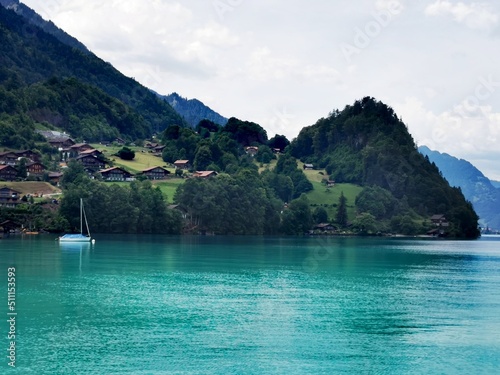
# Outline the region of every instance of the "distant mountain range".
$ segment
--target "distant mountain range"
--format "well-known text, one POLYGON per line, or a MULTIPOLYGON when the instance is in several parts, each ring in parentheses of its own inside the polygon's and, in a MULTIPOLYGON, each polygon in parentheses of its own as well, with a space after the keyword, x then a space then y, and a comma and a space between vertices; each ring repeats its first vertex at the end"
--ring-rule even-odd
POLYGON ((180 95, 175 92, 167 96, 162 97, 182 116, 187 123, 194 127, 202 120, 207 119, 219 125, 223 126, 227 123, 228 119, 222 116, 207 106, 197 99, 189 99, 181 97, 180 95))
POLYGON ((480 218, 480 223, 484 226, 495 229, 500 229, 500 183, 495 181, 491 181, 480 171, 469 162, 465 160, 454 157, 448 154, 430 150, 427 146, 422 146, 418 148, 422 154, 428 156, 430 161, 434 162, 451 185, 456 187, 460 187, 464 195, 473 205, 480 218))

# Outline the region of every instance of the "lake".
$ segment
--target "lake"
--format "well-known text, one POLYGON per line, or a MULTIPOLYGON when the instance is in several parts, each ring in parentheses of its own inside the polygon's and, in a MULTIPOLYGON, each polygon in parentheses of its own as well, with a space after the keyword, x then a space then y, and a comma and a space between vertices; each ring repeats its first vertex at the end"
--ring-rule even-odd
POLYGON ((99 236, 95 245, 60 245, 51 235, 0 239, 0 288, 3 308, 0 373, 5 374, 313 374, 500 374, 500 238, 492 236, 469 242, 412 239, 225 237, 99 236), (15 292, 8 293, 8 281, 15 284, 15 292))

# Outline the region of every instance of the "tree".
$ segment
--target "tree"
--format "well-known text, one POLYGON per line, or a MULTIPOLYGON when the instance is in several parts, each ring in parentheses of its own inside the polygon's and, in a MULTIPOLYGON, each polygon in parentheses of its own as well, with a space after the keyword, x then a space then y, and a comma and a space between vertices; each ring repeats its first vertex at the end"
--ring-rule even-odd
POLYGON ((326 223, 328 220, 328 216, 327 212, 322 206, 318 207, 314 210, 313 215, 314 222, 318 224, 321 223, 326 223))
POLYGON ((133 160, 135 157, 135 152, 129 148, 127 147, 123 147, 122 149, 118 151, 116 155, 122 159, 125 160, 133 160))
POLYGON ((336 220, 338 224, 342 227, 348 226, 347 225, 348 220, 347 211, 347 199, 344 195, 342 190, 339 200, 336 216, 336 220))

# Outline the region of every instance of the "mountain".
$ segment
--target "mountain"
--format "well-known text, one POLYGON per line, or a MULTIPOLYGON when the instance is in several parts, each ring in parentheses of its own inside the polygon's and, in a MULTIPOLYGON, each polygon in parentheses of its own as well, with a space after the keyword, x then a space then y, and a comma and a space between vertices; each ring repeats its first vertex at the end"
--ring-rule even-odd
MULTIPOLYGON (((53 78, 64 81, 70 79, 78 81, 72 83, 84 87, 89 103, 83 103, 81 109, 91 108, 95 111, 99 104, 92 101, 101 95, 101 92, 120 103, 121 110, 117 113, 100 113, 100 119, 95 121, 92 126, 98 126, 103 117, 107 122, 109 115, 118 121, 123 116, 140 119, 136 125, 141 129, 143 120, 148 131, 115 127, 125 139, 134 140, 135 135, 148 136, 162 131, 170 125, 187 126, 186 122, 168 103, 134 80, 125 76, 116 69, 93 54, 62 42, 55 36, 43 30, 12 10, 0 6, 0 96, 4 106, 17 107, 17 111, 9 113, 5 108, 0 115, 0 119, 7 123, 20 122, 27 129, 36 125, 41 120, 33 116, 33 111, 25 105, 26 96, 33 90, 32 85, 45 85, 48 92, 44 93, 40 89, 35 90, 41 95, 39 99, 46 96, 46 102, 38 99, 36 113, 52 112, 57 103, 50 103, 50 99, 57 100, 57 93, 49 93, 52 86, 48 81, 53 78), (36 123, 28 125, 30 121, 36 123), (94 94, 89 93, 94 90, 94 94)), ((71 113, 75 129, 86 119, 94 115, 95 114, 71 113)), ((58 125, 50 120, 55 116, 49 116, 43 119, 48 127, 58 125)), ((134 127, 137 123, 130 120, 129 125, 134 127)), ((91 138, 86 141, 101 140, 98 138, 91 138)), ((69 101, 79 98, 64 98, 69 101)))
POLYGON ((500 229, 500 190, 480 171, 469 162, 465 160, 454 157, 448 154, 430 150, 427 146, 422 146, 418 148, 422 154, 428 156, 429 160, 435 163, 441 171, 444 176, 452 186, 460 187, 466 199, 472 202, 475 209, 479 216, 482 225, 495 229, 500 229))
POLYGON ((201 120, 207 119, 219 125, 223 126, 227 123, 228 119, 222 116, 207 106, 197 99, 189 99, 181 97, 178 93, 174 93, 163 97, 185 120, 191 127, 196 127, 201 120))
MULTIPOLYGON (((32 9, 17 0, 0 0, 0 4, 6 8, 12 10, 17 14, 26 19, 30 24, 35 26, 52 35, 64 44, 77 49, 84 53, 89 53, 88 48, 76 39, 65 32, 50 21, 45 20, 32 9)), ((27 33, 35 33, 36 29, 27 27, 26 30, 27 33)))
POLYGON ((325 169, 330 179, 339 182, 358 184, 364 187, 363 197, 358 196, 356 204, 358 212, 362 210, 381 220, 394 221, 403 214, 408 222, 416 222, 421 219, 427 219, 434 215, 444 215, 450 224, 449 233, 458 237, 474 238, 479 235, 477 217, 471 203, 466 200, 459 188, 452 188, 441 175, 438 168, 419 152, 405 124, 397 117, 392 108, 370 97, 366 97, 340 111, 336 110, 327 117, 319 120, 313 125, 302 129, 298 136, 289 147, 292 154, 303 162, 325 169), (361 201, 366 196, 366 205, 361 201))

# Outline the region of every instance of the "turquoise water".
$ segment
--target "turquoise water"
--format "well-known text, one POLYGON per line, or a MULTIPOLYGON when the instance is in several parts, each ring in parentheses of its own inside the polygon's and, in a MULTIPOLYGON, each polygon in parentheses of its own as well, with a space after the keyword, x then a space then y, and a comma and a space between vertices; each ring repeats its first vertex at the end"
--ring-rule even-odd
POLYGON ((98 237, 95 245, 60 246, 52 237, 13 238, 0 240, 0 298, 3 302, 0 349, 9 354, 7 296, 7 268, 15 267, 16 301, 15 346, 16 369, 9 367, 7 356, 2 355, 1 374, 328 374, 500 374, 500 238, 491 237, 472 242, 335 238, 125 237, 98 237))

